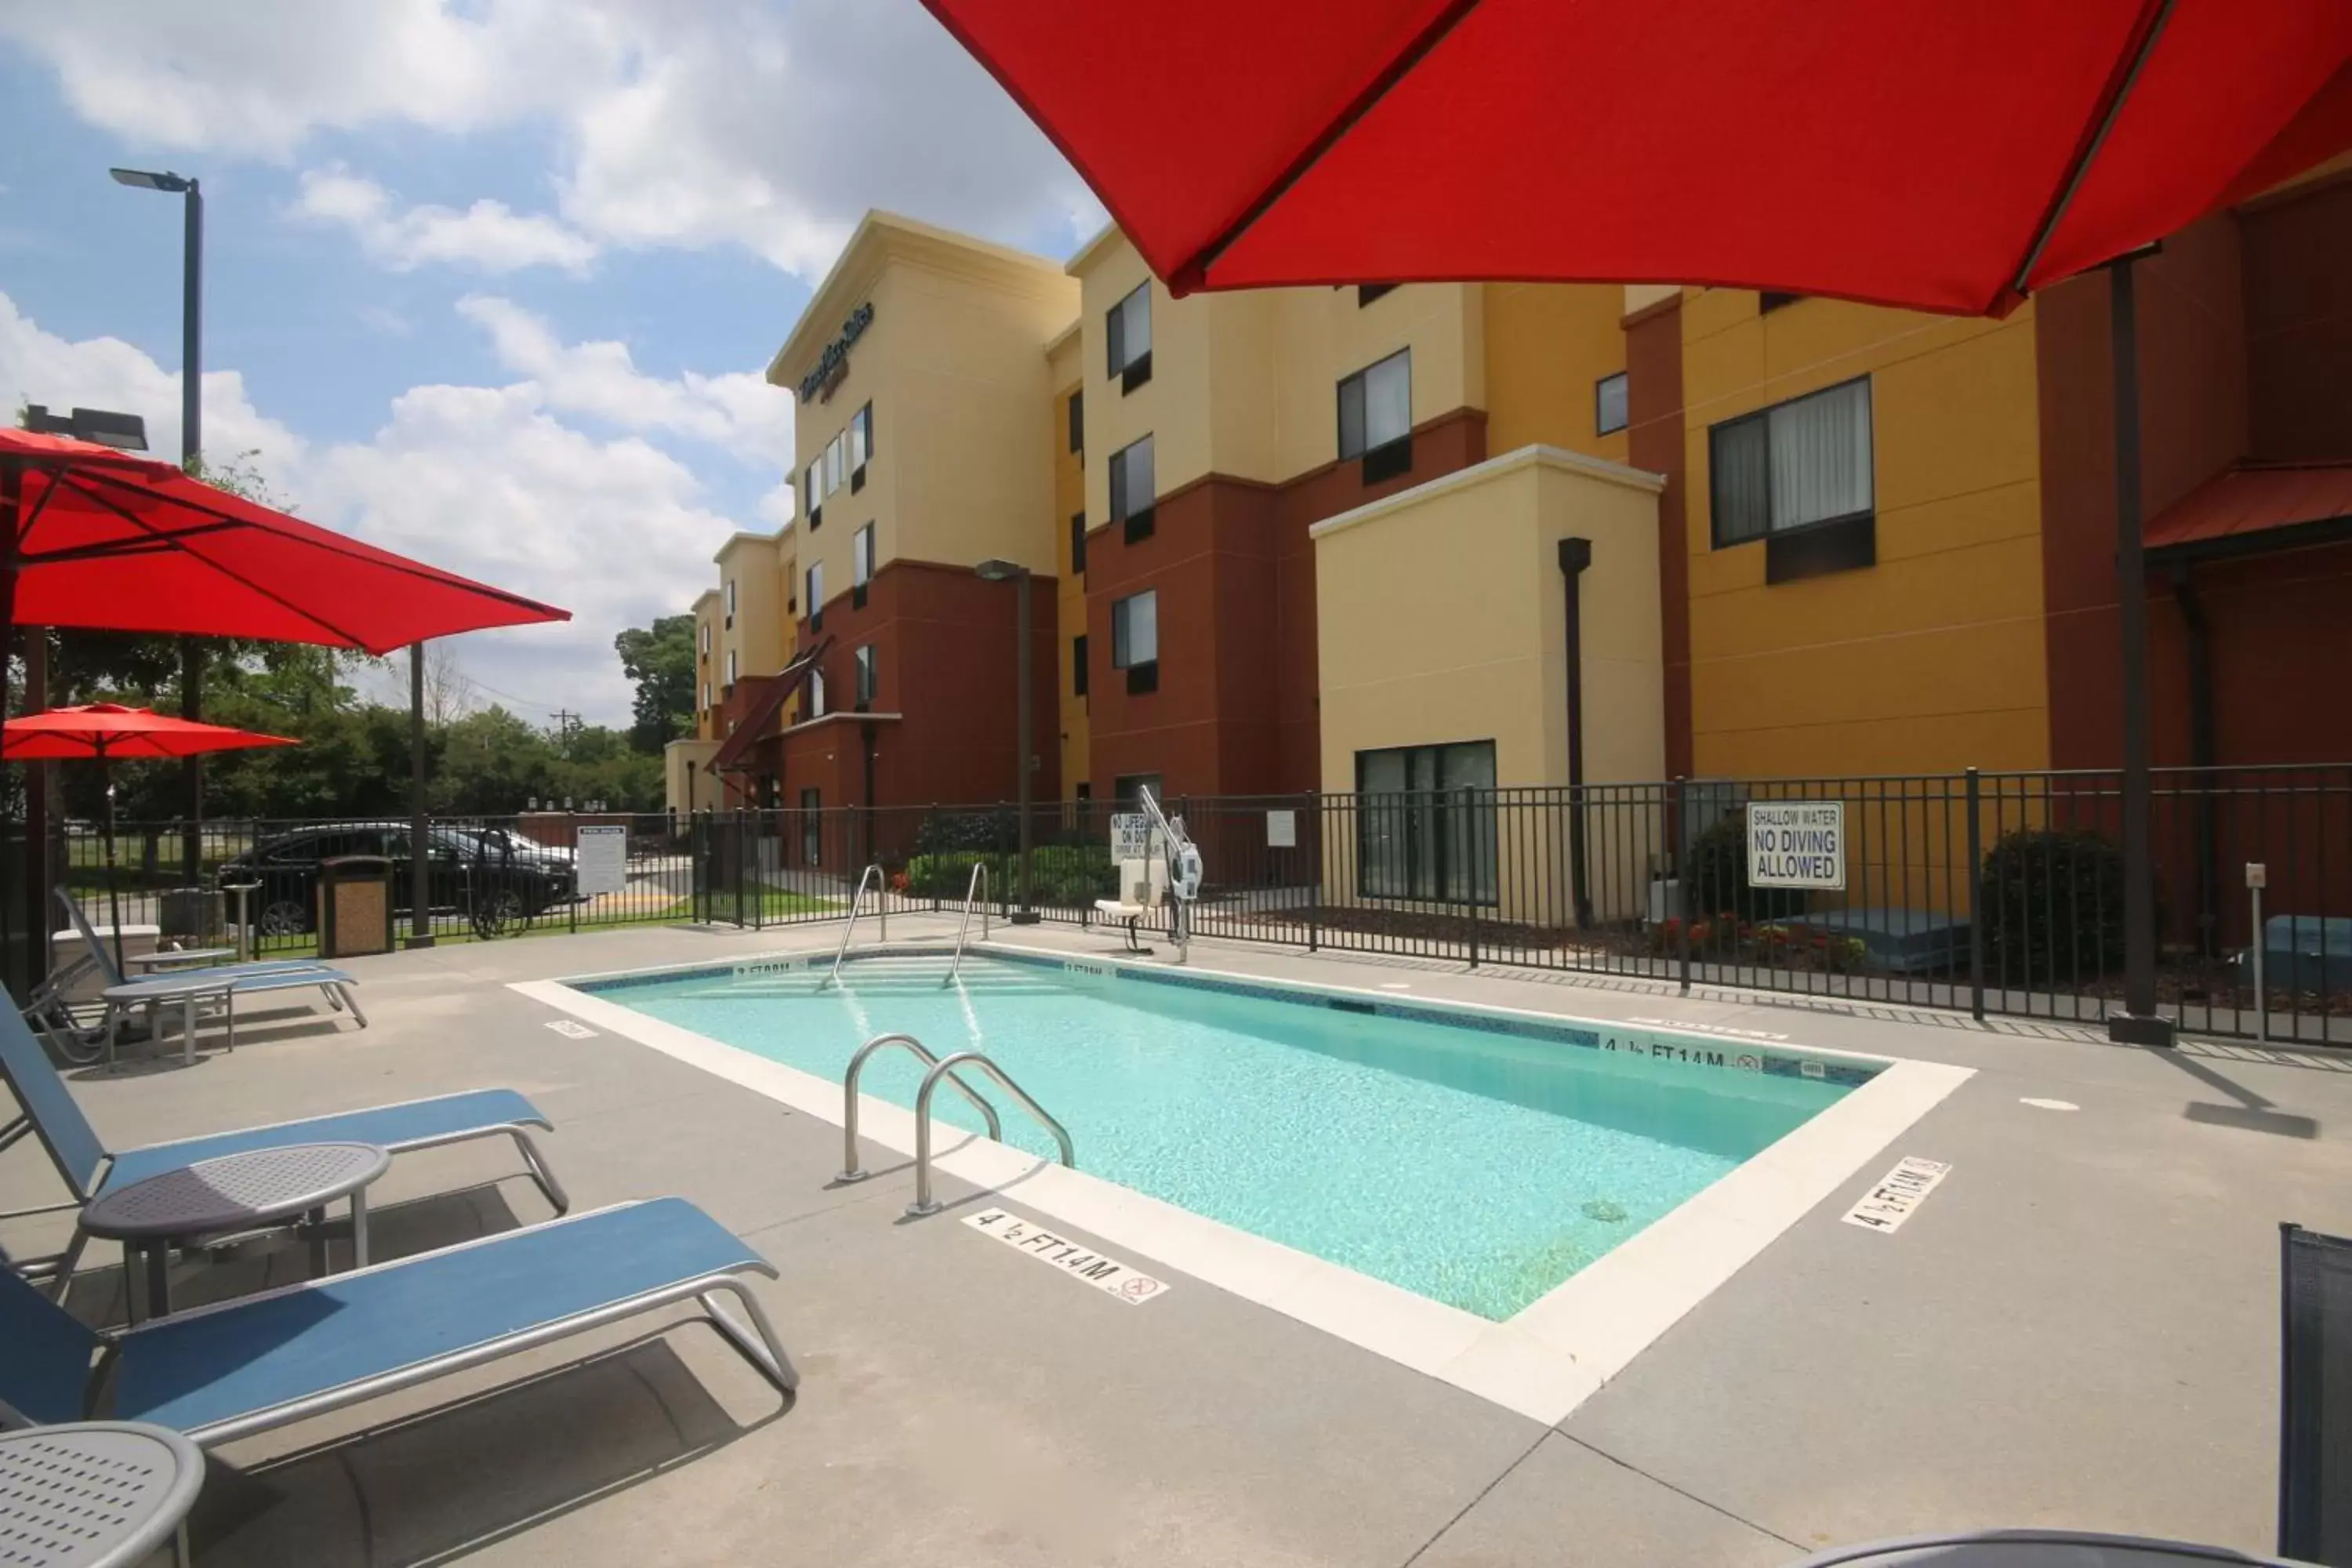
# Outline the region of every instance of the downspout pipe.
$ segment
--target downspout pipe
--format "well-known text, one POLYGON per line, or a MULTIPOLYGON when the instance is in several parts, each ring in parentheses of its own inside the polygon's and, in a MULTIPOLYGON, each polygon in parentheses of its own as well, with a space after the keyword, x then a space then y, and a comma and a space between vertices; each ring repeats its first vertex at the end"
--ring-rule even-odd
POLYGON ((1591 925, 1591 910, 1587 871, 1584 785, 1583 713, 1581 674, 1580 576, 1592 562, 1591 540, 1571 535, 1558 542, 1558 561, 1563 577, 1564 637, 1568 771, 1570 799, 1569 845, 1573 907, 1579 930, 1591 925))
MULTIPOLYGON (((2189 670, 2191 764, 2200 770, 2215 767, 2217 752, 2210 624, 2193 581, 2192 569, 2185 563, 2175 567, 2170 576, 2174 598, 2184 625, 2189 670)), ((2209 959, 2217 952, 2218 916, 2215 902, 2218 885, 2216 803, 2208 779, 2200 775, 2197 792, 2198 926, 2200 952, 2209 959)))

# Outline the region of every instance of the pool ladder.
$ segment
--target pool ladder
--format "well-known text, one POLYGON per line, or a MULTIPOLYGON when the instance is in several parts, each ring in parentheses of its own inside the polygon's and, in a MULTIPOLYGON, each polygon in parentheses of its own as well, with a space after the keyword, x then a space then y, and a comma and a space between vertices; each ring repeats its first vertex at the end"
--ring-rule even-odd
POLYGON ((931 1100, 941 1080, 951 1082, 959 1092, 982 1111, 991 1140, 1002 1142, 1002 1123, 993 1107, 958 1075, 957 1068, 976 1068, 991 1078, 1055 1136, 1062 1165, 1076 1169, 1074 1144, 1066 1129, 985 1054, 975 1050, 957 1052, 940 1059, 911 1035, 892 1032, 871 1038, 852 1058, 844 1079, 844 1164, 837 1180, 846 1183, 867 1179, 858 1153, 858 1079, 866 1061, 879 1050, 895 1045, 908 1050, 928 1066, 916 1099, 916 1194, 905 1213, 913 1217, 938 1214, 944 1206, 934 1198, 931 1179, 931 1100))
POLYGON ((862 873, 835 955, 827 976, 817 988, 822 990, 837 984, 842 964, 848 950, 862 909, 866 887, 870 881, 876 889, 880 941, 887 942, 887 890, 880 863, 870 863, 862 873))
MULTIPOLYGON (((950 968, 942 984, 942 988, 951 987, 956 982, 966 944, 970 923, 975 904, 988 885, 987 866, 984 861, 976 861, 973 865, 950 968)), ((991 932, 990 913, 986 903, 980 903, 982 926, 981 941, 988 941, 991 932)))

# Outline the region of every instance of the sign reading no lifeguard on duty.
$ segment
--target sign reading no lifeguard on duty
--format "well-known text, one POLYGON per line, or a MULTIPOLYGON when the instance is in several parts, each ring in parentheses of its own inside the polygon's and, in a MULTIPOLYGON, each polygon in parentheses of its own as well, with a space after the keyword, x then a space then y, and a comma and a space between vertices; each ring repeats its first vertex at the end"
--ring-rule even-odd
POLYGON ((1748 805, 1748 881, 1754 886, 1841 889, 1846 886, 1843 802, 1751 802, 1748 805))

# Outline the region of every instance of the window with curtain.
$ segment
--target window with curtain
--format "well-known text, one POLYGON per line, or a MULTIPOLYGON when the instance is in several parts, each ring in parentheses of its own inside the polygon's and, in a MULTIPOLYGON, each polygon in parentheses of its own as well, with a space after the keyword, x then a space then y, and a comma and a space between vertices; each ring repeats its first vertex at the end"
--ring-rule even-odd
POLYGON ((853 536, 853 586, 863 586, 871 582, 874 573, 874 524, 870 522, 860 527, 853 536))
POLYGON ((845 441, 844 434, 837 433, 827 444, 824 454, 825 472, 824 492, 828 498, 839 489, 847 478, 845 465, 845 441))
POLYGON ((1495 747, 1491 741, 1363 751, 1357 753, 1359 892, 1367 897, 1488 904, 1496 900, 1496 836, 1495 747))
POLYGON ((1825 523, 1866 517, 1874 509, 1873 453, 1869 378, 1864 377, 1712 426, 1709 436, 1713 544, 1719 549, 1825 523))
POLYGON ((1150 380, 1151 346, 1150 307, 1150 285, 1148 281, 1137 287, 1108 312, 1106 324, 1108 374, 1121 383, 1122 393, 1129 392, 1150 380))
POLYGON ((1362 459, 1364 483, 1374 483, 1408 471, 1412 466, 1411 443, 1412 420, 1410 350, 1401 351, 1341 381, 1338 385, 1339 452, 1341 461, 1362 459))
POLYGON ((739 679, 739 651, 731 648, 727 651, 725 682, 730 689, 739 679))
POLYGON ((1600 379, 1596 384, 1595 405, 1596 434, 1604 435, 1625 429, 1629 424, 1628 384, 1626 373, 1621 372, 1600 379))
POLYGON ((808 717, 812 720, 824 717, 827 711, 824 678, 821 669, 812 668, 808 673, 808 717))
POLYGON ((847 461, 854 479, 862 471, 873 453, 872 406, 869 402, 853 416, 848 430, 847 461))
POLYGON ((802 510, 810 529, 814 530, 821 523, 822 485, 822 457, 809 463, 804 475, 804 494, 802 510))
POLYGON ((805 576, 806 599, 809 605, 809 618, 812 631, 821 629, 824 601, 823 565, 821 562, 811 564, 806 570, 805 576))
POLYGON ((1153 528, 1153 510, 1156 496, 1154 470, 1153 437, 1147 435, 1111 456, 1108 478, 1112 520, 1123 523, 1125 539, 1130 543, 1150 535, 1153 528))
POLYGON ((860 646, 856 651, 855 667, 856 709, 860 711, 869 710, 877 699, 877 650, 874 645, 860 646))

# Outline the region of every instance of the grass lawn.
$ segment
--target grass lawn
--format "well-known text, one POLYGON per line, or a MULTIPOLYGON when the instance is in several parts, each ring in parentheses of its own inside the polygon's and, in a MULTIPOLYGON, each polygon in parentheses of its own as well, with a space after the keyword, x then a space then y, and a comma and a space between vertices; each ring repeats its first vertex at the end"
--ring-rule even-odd
MULTIPOLYGON (((765 920, 841 910, 841 901, 780 889, 770 888, 748 894, 743 900, 744 914, 765 920)), ((679 900, 659 914, 646 918, 667 921, 690 921, 696 917, 695 900, 691 896, 679 900)), ((713 918, 733 919, 737 906, 732 891, 711 894, 708 907, 713 918)))

